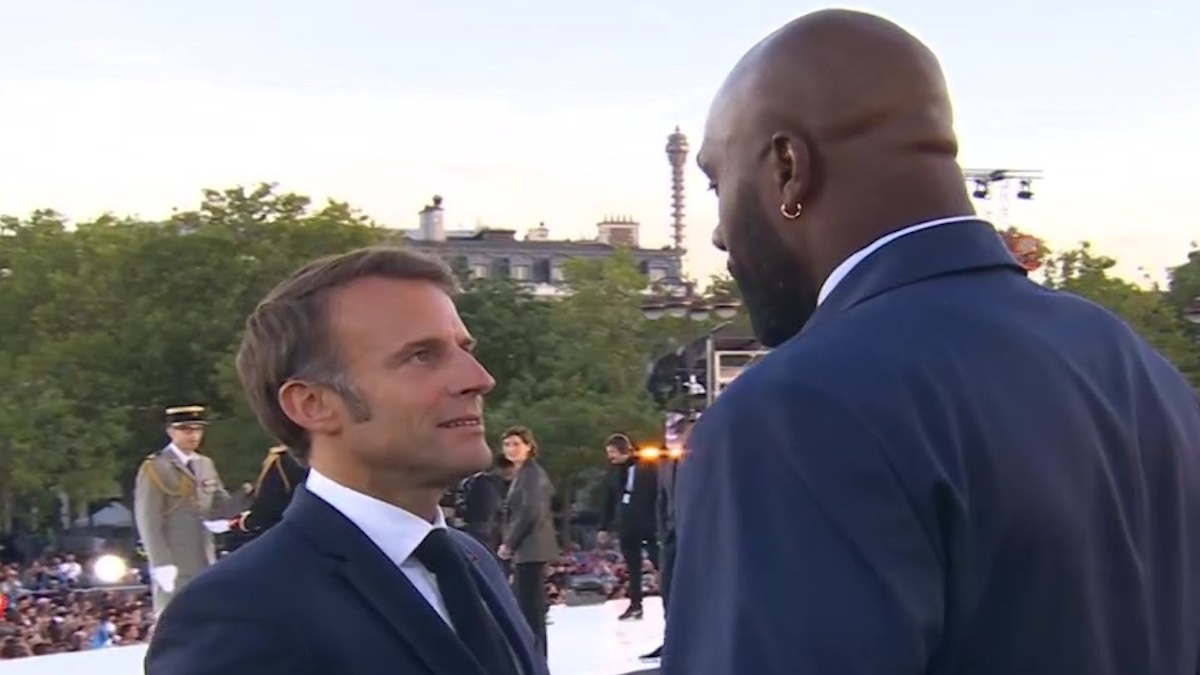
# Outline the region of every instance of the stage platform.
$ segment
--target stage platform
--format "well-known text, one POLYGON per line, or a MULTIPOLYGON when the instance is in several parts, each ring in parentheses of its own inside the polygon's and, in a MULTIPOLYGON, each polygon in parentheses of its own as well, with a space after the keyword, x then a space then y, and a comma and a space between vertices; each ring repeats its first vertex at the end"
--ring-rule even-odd
MULTIPOLYGON (((645 620, 619 623, 617 617, 627 604, 623 601, 583 607, 553 606, 550 614, 553 624, 549 627, 550 675, 616 675, 644 670, 655 665, 639 662, 638 656, 658 647, 663 635, 663 619, 661 605, 656 598, 647 598, 645 609, 645 620)), ((144 646, 130 646, 77 653, 27 658, 5 662, 0 668, 2 675, 71 675, 82 673, 89 675, 141 675, 144 646)))

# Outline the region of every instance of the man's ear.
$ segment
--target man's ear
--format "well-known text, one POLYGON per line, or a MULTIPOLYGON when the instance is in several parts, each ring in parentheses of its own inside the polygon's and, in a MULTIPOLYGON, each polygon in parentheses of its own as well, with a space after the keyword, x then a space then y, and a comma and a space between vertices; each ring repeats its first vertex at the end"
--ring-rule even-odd
POLYGON ((781 204, 792 210, 798 206, 802 207, 811 193, 813 178, 813 155, 809 144, 804 138, 798 135, 782 132, 778 132, 772 136, 769 160, 772 164, 771 169, 776 181, 780 196, 781 204))
POLYGON ((283 413, 294 423, 310 433, 329 435, 339 430, 342 426, 341 409, 336 403, 333 392, 325 388, 307 382, 291 380, 280 387, 277 399, 283 413))

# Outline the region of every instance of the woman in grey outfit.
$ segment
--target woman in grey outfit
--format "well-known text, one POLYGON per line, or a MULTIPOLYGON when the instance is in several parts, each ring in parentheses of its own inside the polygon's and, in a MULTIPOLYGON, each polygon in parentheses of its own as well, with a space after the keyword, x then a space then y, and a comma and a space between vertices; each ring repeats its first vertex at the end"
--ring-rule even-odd
POLYGON ((503 543, 498 551, 499 558, 513 562, 513 592, 522 611, 534 634, 538 648, 544 656, 547 652, 547 634, 546 627, 547 599, 545 584, 547 563, 558 559, 559 551, 553 523, 551 503, 555 489, 547 473, 537 462, 537 444, 531 430, 520 425, 506 430, 502 438, 503 453, 515 466, 515 477, 508 492, 506 502, 507 519, 503 543))

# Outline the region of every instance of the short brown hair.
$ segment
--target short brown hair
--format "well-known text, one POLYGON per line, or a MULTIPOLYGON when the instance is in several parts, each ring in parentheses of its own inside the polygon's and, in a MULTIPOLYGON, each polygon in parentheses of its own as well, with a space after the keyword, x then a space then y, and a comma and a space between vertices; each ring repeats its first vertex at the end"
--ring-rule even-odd
POLYGON ((538 444, 532 431, 528 426, 518 425, 507 428, 501 436, 502 441, 510 437, 517 437, 530 447, 530 456, 538 456, 538 444))
POLYGON ((610 435, 605 442, 605 447, 612 447, 624 454, 628 454, 635 451, 634 444, 627 434, 617 432, 610 435))
POLYGON ((339 393, 359 418, 368 419, 371 413, 347 377, 341 360, 331 339, 326 311, 330 293, 359 279, 374 277, 402 280, 427 281, 453 295, 458 287, 451 269, 439 259, 403 248, 379 246, 360 249, 315 260, 297 270, 268 293, 246 320, 245 331, 236 359, 238 376, 250 406, 262 426, 300 456, 308 455, 310 443, 308 433, 284 414, 278 399, 280 388, 289 380, 300 379, 330 387, 339 393))

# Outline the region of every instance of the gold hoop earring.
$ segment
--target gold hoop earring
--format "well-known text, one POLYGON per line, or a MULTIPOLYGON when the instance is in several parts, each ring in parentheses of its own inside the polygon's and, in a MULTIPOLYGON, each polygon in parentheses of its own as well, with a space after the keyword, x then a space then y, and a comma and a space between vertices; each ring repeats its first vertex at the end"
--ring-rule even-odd
POLYGON ((794 212, 789 212, 786 204, 780 204, 780 213, 787 219, 792 220, 798 219, 800 217, 802 209, 801 205, 797 204, 794 212))

